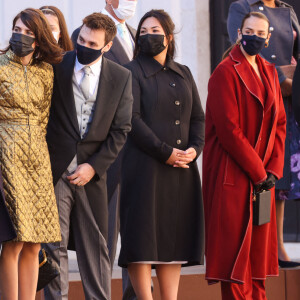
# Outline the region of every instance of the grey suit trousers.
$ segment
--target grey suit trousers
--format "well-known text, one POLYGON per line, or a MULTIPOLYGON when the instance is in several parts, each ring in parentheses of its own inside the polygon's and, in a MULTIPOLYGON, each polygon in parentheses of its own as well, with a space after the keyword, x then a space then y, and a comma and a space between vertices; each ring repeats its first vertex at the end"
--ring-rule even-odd
POLYGON ((60 266, 61 270, 60 276, 53 280, 45 289, 45 300, 67 300, 69 283, 68 280, 68 254, 67 249, 69 238, 69 230, 71 225, 72 227, 79 268, 86 300, 111 300, 111 269, 110 262, 106 240, 101 233, 94 218, 94 216, 88 201, 84 187, 80 187, 70 184, 67 178, 68 173, 64 173, 58 182, 55 187, 55 192, 58 206, 61 230, 62 234, 62 241, 59 243, 43 245, 60 266))

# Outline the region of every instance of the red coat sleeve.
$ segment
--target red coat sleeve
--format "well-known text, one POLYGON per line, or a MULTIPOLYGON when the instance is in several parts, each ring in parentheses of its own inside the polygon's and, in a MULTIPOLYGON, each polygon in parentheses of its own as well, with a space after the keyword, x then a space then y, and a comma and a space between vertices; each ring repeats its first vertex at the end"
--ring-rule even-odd
POLYGON ((236 97, 235 82, 237 80, 231 72, 224 65, 220 65, 213 74, 209 82, 208 89, 207 109, 210 113, 214 128, 215 126, 216 135, 221 146, 239 166, 249 177, 255 185, 264 181, 267 177, 267 175, 261 159, 250 143, 243 133, 240 127, 238 102, 236 97))
POLYGON ((285 145, 286 129, 286 117, 285 110, 282 97, 280 86, 277 74, 276 73, 276 77, 277 95, 279 104, 278 111, 278 116, 277 123, 273 125, 276 126, 276 133, 275 137, 274 146, 271 157, 266 167, 266 171, 275 175, 279 179, 283 176, 284 156, 285 145))

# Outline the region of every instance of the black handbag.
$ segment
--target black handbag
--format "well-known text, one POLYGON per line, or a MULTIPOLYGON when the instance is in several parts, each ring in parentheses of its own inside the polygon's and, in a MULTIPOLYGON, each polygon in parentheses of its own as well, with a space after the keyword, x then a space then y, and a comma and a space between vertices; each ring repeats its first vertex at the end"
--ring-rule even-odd
POLYGON ((267 191, 263 190, 262 192, 258 193, 254 193, 253 200, 253 225, 259 226, 270 222, 271 208, 271 191, 267 191))
POLYGON ((56 277, 60 274, 60 269, 57 263, 50 257, 49 256, 47 252, 42 248, 39 253, 39 273, 38 278, 37 291, 41 290, 42 289, 48 284, 56 277))

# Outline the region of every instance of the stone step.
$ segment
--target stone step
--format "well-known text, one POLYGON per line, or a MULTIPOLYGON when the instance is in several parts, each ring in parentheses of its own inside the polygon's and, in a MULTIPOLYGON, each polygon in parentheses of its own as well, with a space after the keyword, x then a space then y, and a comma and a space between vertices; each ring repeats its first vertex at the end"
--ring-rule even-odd
MULTIPOLYGON (((280 272, 279 277, 268 278, 266 282, 267 296, 269 300, 295 300, 300 299, 300 269, 295 269, 291 270, 285 269, 281 269, 280 272)), ((184 274, 181 276, 179 290, 178 300, 221 300, 220 288, 220 284, 208 286, 205 280, 204 274, 196 274, 193 271, 192 274, 184 274)), ((69 300, 84 300, 84 296, 81 281, 70 281, 70 285, 69 300)), ((122 283, 120 278, 112 279, 112 300, 122 300, 122 283)), ((153 295, 155 300, 160 300, 157 278, 154 275, 153 279, 154 285, 154 291, 153 295)), ((41 292, 36 296, 36 300, 45 300, 41 292)))

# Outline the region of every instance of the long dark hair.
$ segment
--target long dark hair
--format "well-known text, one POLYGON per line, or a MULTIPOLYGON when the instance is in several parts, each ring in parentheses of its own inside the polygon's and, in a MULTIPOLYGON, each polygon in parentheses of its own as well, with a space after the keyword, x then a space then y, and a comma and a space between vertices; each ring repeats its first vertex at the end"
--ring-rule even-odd
MULTIPOLYGON (((247 14, 246 14, 242 21, 240 28, 241 32, 244 26, 245 21, 251 17, 254 17, 265 20, 268 24, 268 29, 270 26, 270 22, 268 18, 263 13, 257 12, 251 12, 247 14)), ((222 61, 223 60, 228 56, 231 51, 235 46, 240 44, 240 40, 238 38, 235 44, 234 44, 225 51, 222 57, 222 61)), ((268 31, 269 33, 269 28, 268 31)))
MULTIPOLYGON (((62 61, 63 55, 63 50, 57 45, 56 41, 53 36, 48 22, 42 12, 39 10, 31 8, 27 8, 19 13, 14 19, 12 29, 14 29, 16 23, 19 19, 34 33, 35 37, 36 47, 33 56, 37 61, 43 61, 52 64, 56 64, 62 61)), ((7 52, 10 48, 10 45, 5 49, 0 51, 3 54, 7 52)))
POLYGON ((60 37, 58 43, 61 48, 65 51, 69 51, 73 50, 73 45, 69 35, 65 19, 63 14, 57 7, 53 6, 43 6, 39 9, 43 12, 44 15, 49 15, 56 16, 58 20, 60 31, 60 37))
POLYGON ((171 58, 173 59, 175 54, 175 45, 174 34, 175 26, 171 18, 168 13, 163 10, 155 10, 153 9, 145 14, 141 19, 138 25, 137 32, 135 39, 134 59, 140 52, 140 47, 138 43, 138 39, 139 41, 141 27, 144 22, 147 18, 153 17, 157 19, 162 27, 164 31, 166 37, 168 41, 168 48, 167 55, 171 58), (174 37, 170 41, 170 35, 174 37))

